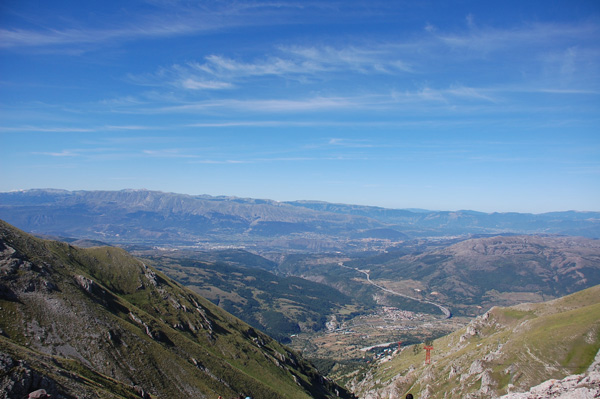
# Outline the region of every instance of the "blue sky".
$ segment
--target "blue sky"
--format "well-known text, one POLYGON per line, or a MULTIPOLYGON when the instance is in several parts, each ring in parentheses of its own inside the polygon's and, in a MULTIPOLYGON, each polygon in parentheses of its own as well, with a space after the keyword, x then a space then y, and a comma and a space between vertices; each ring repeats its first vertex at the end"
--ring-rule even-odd
POLYGON ((279 200, 309 199, 400 208, 534 212, 569 210, 600 210, 600 2, 596 1, 196 1, 55 1, 5 0, 0 7, 0 191, 48 187, 74 190, 141 188, 192 194, 228 195, 279 200))

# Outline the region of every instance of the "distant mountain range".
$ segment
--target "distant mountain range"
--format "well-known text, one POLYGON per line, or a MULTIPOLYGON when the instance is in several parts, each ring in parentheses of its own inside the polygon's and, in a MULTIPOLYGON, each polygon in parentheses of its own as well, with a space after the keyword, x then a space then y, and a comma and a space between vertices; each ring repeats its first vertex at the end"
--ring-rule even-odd
POLYGON ((228 197, 195 196, 144 190, 102 191, 70 191, 47 189, 0 193, 0 218, 24 230, 38 234, 105 241, 112 244, 177 245, 228 245, 252 248, 276 248, 292 250, 341 250, 345 251, 371 249, 378 242, 395 242, 413 238, 497 234, 545 234, 574 235, 600 239, 600 212, 558 212, 541 214, 499 213, 485 213, 470 211, 449 212, 395 209, 305 201, 286 202, 228 197))
POLYGON ((319 212, 274 201, 202 196, 193 196, 142 190, 106 191, 87 191, 29 190, 0 194, 0 218, 28 231, 43 234, 101 240, 110 243, 138 243, 160 245, 191 245, 208 242, 220 244, 251 245, 262 242, 266 246, 282 237, 295 238, 342 236, 354 231, 361 231, 383 226, 381 222, 364 217, 319 212))
POLYGON ((43 390, 53 398, 107 398, 112 399, 157 398, 215 398, 219 395, 228 398, 240 394, 267 399, 352 397, 345 390, 320 376, 314 368, 299 355, 202 298, 120 249, 112 247, 79 248, 60 242, 41 240, 0 221, 0 392, 4 398, 23 398, 35 391, 43 390))
MULTIPOLYGON (((42 237, 57 237, 87 250, 63 243, 40 240, 1 222, 0 273, 0 366, 26 362, 30 375, 42 375, 58 393, 63 386, 75 396, 86 388, 80 381, 91 381, 100 397, 134 397, 132 384, 150 393, 169 396, 212 395, 218 392, 235 393, 242 384, 264 397, 329 397, 335 390, 347 394, 333 383, 320 388, 320 376, 298 356, 260 332, 264 330, 281 340, 296 332, 321 330, 327 318, 343 310, 346 317, 384 305, 426 313, 439 313, 433 302, 449 307, 455 315, 478 315, 495 305, 537 302, 571 293, 600 283, 600 222, 599 212, 559 212, 536 215, 512 213, 448 212, 394 209, 304 201, 283 203, 267 200, 185 195, 143 190, 99 191, 29 190, 0 194, 0 218, 42 237), (209 353, 188 343, 190 337, 218 345, 218 359, 202 357, 209 353), (144 354, 153 353, 147 375, 132 373, 141 367, 132 356, 140 347, 144 354), (182 283, 253 325, 253 329, 182 287, 182 283), (282 377, 281 381, 265 381, 246 370, 251 366, 282 377), (81 334, 64 332, 49 319, 66 320, 81 334), (145 259, 134 259, 119 248, 95 247, 104 243, 130 248, 145 259), (165 374, 159 370, 169 363, 183 365, 165 374), (108 338, 97 334, 98 322, 106 327, 108 338), (92 337, 102 346, 100 351, 89 350, 92 337), (167 375, 171 385, 159 386, 153 383, 167 375), (228 347, 239 341, 242 353, 228 347), (193 353, 193 368, 183 353, 193 353), (81 303, 73 312, 65 303, 81 303), (200 385, 191 382, 200 369, 200 385), (231 378, 239 373, 245 378, 234 382, 231 378), (115 365, 115 352, 123 356, 115 365), (177 284, 156 269, 177 280, 177 284), (109 391, 119 395, 102 396, 109 391)), ((367 385, 355 389, 374 392, 367 385)))
POLYGON ((550 234, 573 235, 595 238, 600 238, 600 212, 583 212, 571 211, 536 214, 511 212, 505 213, 486 213, 467 210, 451 211, 439 211, 391 209, 369 206, 337 204, 315 201, 297 201, 286 203, 294 206, 307 208, 322 212, 368 217, 376 220, 401 231, 410 236, 437 235, 490 234, 508 233, 527 234, 550 234))

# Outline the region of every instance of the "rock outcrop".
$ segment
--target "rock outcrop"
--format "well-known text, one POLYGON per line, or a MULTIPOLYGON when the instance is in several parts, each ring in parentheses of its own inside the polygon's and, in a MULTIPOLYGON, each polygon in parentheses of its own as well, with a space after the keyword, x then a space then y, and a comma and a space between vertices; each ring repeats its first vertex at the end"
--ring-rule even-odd
POLYGON ((419 398, 438 399, 454 397, 477 399, 499 398, 504 395, 503 399, 582 398, 600 398, 600 285, 577 293, 545 303, 525 304, 507 308, 496 307, 471 322, 466 328, 434 341, 431 364, 424 364, 423 352, 408 347, 385 362, 377 363, 360 378, 356 378, 350 385, 362 399, 390 399, 403 398, 409 391, 419 398), (581 374, 573 374, 574 369, 581 374))
POLYGON ((0 351, 0 399, 21 398, 44 398, 51 397, 57 399, 66 398, 58 392, 56 381, 32 369, 28 363, 22 360, 18 360, 6 353, 0 351))
POLYGON ((594 362, 587 371, 586 373, 574 375, 570 375, 560 380, 554 379, 549 380, 531 388, 528 392, 516 393, 510 393, 501 397, 500 399, 540 399, 544 398, 555 399, 587 399, 600 398, 600 352, 599 350, 594 362))

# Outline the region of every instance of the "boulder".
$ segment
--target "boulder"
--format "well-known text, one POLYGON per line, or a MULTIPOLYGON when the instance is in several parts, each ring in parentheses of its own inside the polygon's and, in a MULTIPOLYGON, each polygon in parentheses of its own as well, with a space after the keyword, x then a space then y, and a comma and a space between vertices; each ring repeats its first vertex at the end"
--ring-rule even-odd
POLYGON ((28 399, 39 399, 50 398, 50 395, 48 395, 45 389, 39 389, 37 390, 32 392, 28 394, 28 399))

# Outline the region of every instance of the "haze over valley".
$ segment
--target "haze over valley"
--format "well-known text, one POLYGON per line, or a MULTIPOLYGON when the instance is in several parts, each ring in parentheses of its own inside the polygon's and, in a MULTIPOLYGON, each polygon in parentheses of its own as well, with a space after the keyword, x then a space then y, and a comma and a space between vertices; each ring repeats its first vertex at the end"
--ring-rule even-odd
MULTIPOLYGON (((399 210, 326 203, 283 203, 267 200, 185 195, 144 190, 102 191, 35 190, 0 193, 0 217, 37 235, 89 248, 123 247, 141 260, 255 328, 288 345, 309 360, 325 375, 351 390, 372 390, 355 376, 376 372, 375 365, 398 348, 415 347, 458 330, 495 307, 550 301, 600 284, 600 241, 597 237, 600 215, 594 212, 567 212, 547 214, 488 214, 470 211, 452 212, 399 210), (585 232, 589 237, 566 234, 570 231, 585 232)), ((522 387, 532 386, 536 378, 522 387)))
POLYGON ((0 399, 316 398, 385 399, 428 398, 519 399, 600 397, 600 55, 600 8, 596 1, 577 0, 484 2, 472 0, 431 1, 153 0, 84 2, 19 0, 0 3, 0 399))

